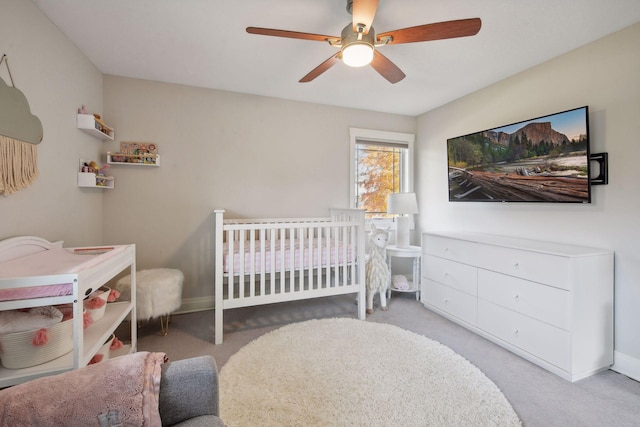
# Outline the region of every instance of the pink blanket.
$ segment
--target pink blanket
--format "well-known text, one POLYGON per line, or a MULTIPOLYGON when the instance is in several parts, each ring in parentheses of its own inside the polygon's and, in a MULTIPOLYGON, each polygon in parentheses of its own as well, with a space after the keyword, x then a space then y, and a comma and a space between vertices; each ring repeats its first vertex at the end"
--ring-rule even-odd
POLYGON ((58 375, 41 378, 5 389, 0 391, 0 426, 61 426, 65 425, 100 426, 118 425, 118 419, 122 426, 161 426, 158 404, 161 368, 166 356, 162 353, 138 352, 58 375))

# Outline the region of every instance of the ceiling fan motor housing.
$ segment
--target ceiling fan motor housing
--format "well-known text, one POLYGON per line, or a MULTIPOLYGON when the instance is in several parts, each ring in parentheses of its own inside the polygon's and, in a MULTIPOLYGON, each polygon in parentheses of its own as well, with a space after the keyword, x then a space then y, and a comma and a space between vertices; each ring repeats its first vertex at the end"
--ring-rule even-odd
POLYGON ((349 14, 352 14, 353 0, 347 0, 346 9, 349 14))

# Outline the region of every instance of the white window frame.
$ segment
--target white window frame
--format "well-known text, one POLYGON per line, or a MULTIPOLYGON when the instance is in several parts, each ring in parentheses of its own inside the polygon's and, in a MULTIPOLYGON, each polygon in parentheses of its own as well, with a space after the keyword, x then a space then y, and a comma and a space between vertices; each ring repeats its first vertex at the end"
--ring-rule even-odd
MULTIPOLYGON (((415 134, 392 132, 367 129, 357 128, 349 128, 350 140, 350 179, 349 177, 350 187, 349 193, 350 201, 350 207, 355 209, 356 187, 355 165, 356 157, 356 146, 359 141, 366 142, 379 142, 389 144, 397 144, 407 148, 408 152, 408 160, 406 163, 406 175, 405 192, 414 192, 414 150, 415 134)), ((367 225, 374 221, 376 225, 387 227, 392 230, 395 230, 395 221, 392 219, 377 219, 367 219, 367 225)), ((412 219, 412 229, 413 227, 413 217, 412 219)))

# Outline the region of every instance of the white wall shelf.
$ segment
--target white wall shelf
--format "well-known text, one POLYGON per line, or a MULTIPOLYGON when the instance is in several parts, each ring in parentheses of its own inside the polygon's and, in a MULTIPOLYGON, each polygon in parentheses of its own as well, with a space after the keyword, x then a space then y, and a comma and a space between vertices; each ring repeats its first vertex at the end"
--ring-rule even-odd
POLYGON ((78 187, 98 188, 113 189, 115 180, 113 176, 101 176, 94 173, 82 172, 78 172, 78 187))
POLYGON ((77 114, 77 127, 82 130, 99 139, 104 140, 114 140, 115 133, 114 129, 107 126, 104 126, 100 123, 96 121, 95 117, 91 114, 77 114))
POLYGON ((107 152, 107 163, 113 165, 141 166, 154 167, 160 167, 160 154, 143 153, 145 154, 131 154, 115 153, 107 152))
POLYGON ((83 172, 83 167, 85 167, 85 160, 81 158, 79 161, 79 168, 77 182, 78 187, 93 188, 101 188, 112 189, 114 188, 115 178, 112 176, 99 175, 93 172, 83 172))

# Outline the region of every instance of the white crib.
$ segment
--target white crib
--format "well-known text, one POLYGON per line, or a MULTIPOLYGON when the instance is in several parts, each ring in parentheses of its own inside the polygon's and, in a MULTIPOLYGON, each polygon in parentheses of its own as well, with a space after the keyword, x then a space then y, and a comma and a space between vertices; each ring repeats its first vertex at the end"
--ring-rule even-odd
POLYGON ((223 312, 227 309, 353 293, 357 293, 358 317, 362 321, 365 317, 365 244, 364 211, 356 209, 332 209, 328 218, 229 219, 224 218, 225 209, 214 210, 215 220, 215 345, 223 342, 223 312))

